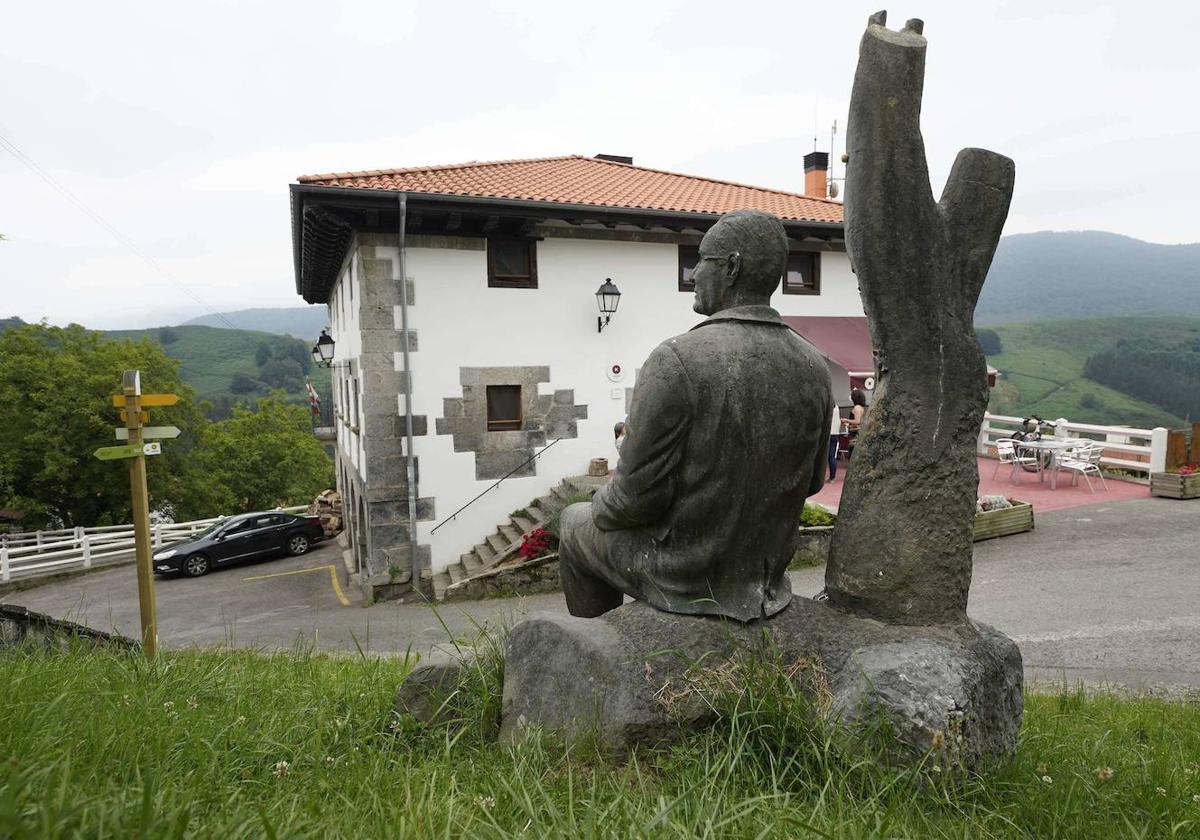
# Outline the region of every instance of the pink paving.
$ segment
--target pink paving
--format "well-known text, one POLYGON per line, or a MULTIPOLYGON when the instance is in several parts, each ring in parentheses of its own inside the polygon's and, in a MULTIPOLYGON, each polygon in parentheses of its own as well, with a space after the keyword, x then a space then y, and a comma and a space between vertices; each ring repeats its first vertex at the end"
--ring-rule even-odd
MULTIPOLYGON (((1031 503, 1040 512, 1118 501, 1149 496, 1149 485, 1111 479, 1107 479, 1107 491, 1101 488, 1098 478, 1091 478, 1096 493, 1090 493, 1082 477, 1076 487, 1071 487, 1071 475, 1060 473, 1057 489, 1051 490, 1049 476, 1041 483, 1033 473, 1021 473, 1019 485, 1010 481, 1011 468, 1003 465, 992 479, 997 463, 994 459, 978 458, 980 481, 978 495, 1002 495, 1031 503)), ((824 489, 808 500, 833 508, 838 506, 849 462, 839 461, 837 481, 825 485, 824 489)))

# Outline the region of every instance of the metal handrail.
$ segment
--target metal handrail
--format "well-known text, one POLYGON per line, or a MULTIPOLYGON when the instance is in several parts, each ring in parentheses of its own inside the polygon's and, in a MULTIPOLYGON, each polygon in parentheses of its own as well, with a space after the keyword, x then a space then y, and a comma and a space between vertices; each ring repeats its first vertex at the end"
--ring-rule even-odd
POLYGON ((505 480, 528 464, 534 461, 550 448, 564 439, 558 438, 552 441, 525 461, 515 467, 448 517, 444 519, 432 528, 431 535, 448 522, 455 520, 459 514, 496 488, 505 480))

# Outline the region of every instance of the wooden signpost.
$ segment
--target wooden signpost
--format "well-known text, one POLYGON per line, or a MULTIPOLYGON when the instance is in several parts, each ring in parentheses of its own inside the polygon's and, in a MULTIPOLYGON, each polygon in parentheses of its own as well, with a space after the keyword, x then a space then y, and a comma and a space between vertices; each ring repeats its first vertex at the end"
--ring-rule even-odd
POLYGON ((178 398, 175 394, 141 394, 140 372, 133 370, 123 372, 122 394, 113 396, 113 405, 122 409, 120 415, 125 427, 115 429, 117 439, 129 442, 122 445, 103 447, 95 451, 95 457, 102 460, 128 460, 131 492, 136 564, 143 649, 147 658, 154 658, 157 648, 157 626, 145 456, 161 454, 161 443, 145 442, 145 438, 175 438, 180 430, 172 426, 147 427, 148 415, 144 408, 176 405, 178 398))

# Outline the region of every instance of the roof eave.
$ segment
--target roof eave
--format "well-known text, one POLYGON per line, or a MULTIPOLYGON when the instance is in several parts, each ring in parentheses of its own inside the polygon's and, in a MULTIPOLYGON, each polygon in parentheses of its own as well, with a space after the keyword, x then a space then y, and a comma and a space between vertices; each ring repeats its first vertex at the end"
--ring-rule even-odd
MULTIPOLYGON (((289 187, 292 222, 293 256, 296 292, 307 300, 313 290, 305 289, 303 279, 303 219, 307 199, 347 199, 360 206, 396 207, 396 196, 408 194, 410 204, 431 204, 471 206, 522 213, 549 218, 565 215, 597 217, 622 217, 628 219, 670 219, 686 222, 690 221, 708 227, 723 214, 546 201, 540 200, 418 192, 376 188, 347 187, 293 183, 289 187)), ((844 223, 809 220, 781 219, 786 229, 797 230, 844 232, 844 223)))
MULTIPOLYGON (((713 222, 723 214, 678 210, 560 202, 531 199, 421 192, 378 188, 350 187, 304 184, 291 184, 293 194, 300 193, 315 195, 344 196, 362 198, 392 196, 386 201, 390 205, 394 204, 394 196, 404 193, 410 197, 410 201, 431 201, 444 203, 543 211, 544 215, 553 215, 553 211, 562 212, 660 217, 667 216, 687 220, 713 222)), ((844 222, 834 222, 780 218, 786 226, 828 230, 844 230, 844 222)))

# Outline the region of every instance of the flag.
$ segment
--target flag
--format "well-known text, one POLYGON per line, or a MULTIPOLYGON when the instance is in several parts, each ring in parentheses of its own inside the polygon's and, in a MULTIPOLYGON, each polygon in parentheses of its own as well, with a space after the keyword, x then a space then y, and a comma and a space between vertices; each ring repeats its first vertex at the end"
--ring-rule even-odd
POLYGON ((311 382, 310 378, 306 377, 306 390, 308 399, 313 416, 319 416, 321 401, 311 382))

